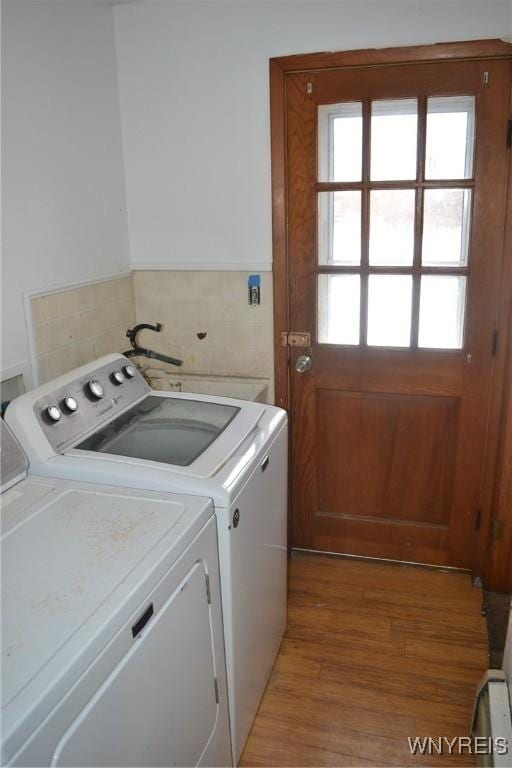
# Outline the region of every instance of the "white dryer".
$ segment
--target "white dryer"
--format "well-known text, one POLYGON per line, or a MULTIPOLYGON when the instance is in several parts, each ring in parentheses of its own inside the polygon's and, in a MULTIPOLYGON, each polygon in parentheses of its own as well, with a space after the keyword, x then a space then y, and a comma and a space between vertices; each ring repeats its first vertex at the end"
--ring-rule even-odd
POLYGON ((211 497, 214 502, 218 533, 233 759, 236 765, 243 749, 280 644, 286 624, 287 530, 287 415, 282 409, 259 403, 187 393, 152 391, 137 370, 121 355, 110 355, 65 375, 16 399, 8 408, 5 416, 29 457, 32 473, 158 491, 170 491, 211 497))
POLYGON ((112 488, 43 478, 26 477, 27 459, 1 421, 2 447, 1 547, 2 559, 2 672, 1 765, 35 766, 229 766, 231 757, 215 519, 210 499, 112 488))

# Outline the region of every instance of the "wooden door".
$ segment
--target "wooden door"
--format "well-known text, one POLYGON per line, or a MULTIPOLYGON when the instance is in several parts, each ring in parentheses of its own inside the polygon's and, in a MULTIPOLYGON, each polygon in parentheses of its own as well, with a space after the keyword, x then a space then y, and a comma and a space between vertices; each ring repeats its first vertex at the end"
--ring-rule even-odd
POLYGON ((470 567, 481 484, 503 236, 511 68, 509 60, 484 61, 470 60, 351 68, 291 73, 286 76, 287 185, 289 330, 311 333, 311 349, 290 349, 290 389, 292 433, 292 543, 295 547, 461 567, 470 567), (300 355, 309 355, 312 367, 301 374, 295 371, 300 355))

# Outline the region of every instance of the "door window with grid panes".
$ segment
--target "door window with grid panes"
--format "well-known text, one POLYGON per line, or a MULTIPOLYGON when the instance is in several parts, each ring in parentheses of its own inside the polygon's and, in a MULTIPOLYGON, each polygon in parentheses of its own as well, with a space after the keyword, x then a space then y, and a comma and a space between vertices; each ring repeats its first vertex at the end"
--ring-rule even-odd
POLYGON ((469 240, 472 201, 475 122, 475 96, 451 96, 357 101, 318 106, 318 181, 317 185, 318 247, 318 343, 325 344, 407 348, 461 349, 464 344, 464 325, 467 284, 470 267, 469 240))

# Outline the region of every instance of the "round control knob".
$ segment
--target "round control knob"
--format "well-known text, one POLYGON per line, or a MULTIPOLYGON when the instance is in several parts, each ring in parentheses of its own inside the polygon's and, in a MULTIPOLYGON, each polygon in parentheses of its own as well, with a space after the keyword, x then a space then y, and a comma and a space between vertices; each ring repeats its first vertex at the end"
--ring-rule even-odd
POLYGON ((101 399, 104 395, 104 390, 102 384, 97 380, 93 379, 88 382, 87 387, 88 393, 95 399, 101 399))
POLYGON ((135 377, 136 373, 136 370, 134 366, 130 364, 124 366, 124 372, 127 377, 131 379, 135 377))
POLYGON ((75 413, 78 409, 78 403, 76 399, 74 397, 70 396, 66 396, 63 401, 64 406, 66 410, 70 413, 75 413))
POLYGON ((51 405, 46 408, 45 413, 49 420, 54 423, 58 422, 61 418, 61 412, 60 408, 55 405, 51 405))
POLYGON ((112 372, 111 376, 112 382, 116 385, 120 385, 124 382, 125 378, 123 372, 119 370, 116 370, 112 372))

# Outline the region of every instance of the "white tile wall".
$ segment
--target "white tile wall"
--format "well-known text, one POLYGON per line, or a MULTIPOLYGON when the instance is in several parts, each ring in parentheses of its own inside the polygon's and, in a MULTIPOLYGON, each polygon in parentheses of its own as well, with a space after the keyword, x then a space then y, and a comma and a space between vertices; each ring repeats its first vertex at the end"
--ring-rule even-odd
POLYGON ((273 395, 272 273, 261 273, 261 304, 255 308, 248 305, 248 272, 220 271, 148 271, 134 271, 132 276, 109 280, 33 298, 31 303, 35 342, 41 383, 107 353, 124 351, 130 347, 125 332, 137 322, 160 322, 165 326, 161 334, 144 331, 138 339, 142 345, 184 360, 184 365, 180 369, 151 361, 151 368, 171 373, 264 378, 268 381, 269 398, 273 395), (204 332, 207 336, 201 341, 196 334, 204 332))
MULTIPOLYGON (((159 334, 145 332, 141 337, 142 344, 185 361, 179 373, 231 376, 263 377, 269 380, 269 392, 273 392, 273 328, 272 305, 272 276, 270 272, 261 273, 261 304, 256 307, 249 307, 247 282, 249 273, 244 271, 148 271, 134 271, 134 290, 137 322, 161 322, 165 329, 159 334), (198 339, 197 333, 207 333, 203 340, 198 339)), ((176 373, 178 368, 168 367, 169 372, 176 373)))
POLYGON ((74 368, 108 353, 125 351, 130 345, 125 335, 127 329, 135 323, 135 309, 132 276, 127 276, 35 297, 31 301, 32 319, 40 382, 44 383, 74 368))

